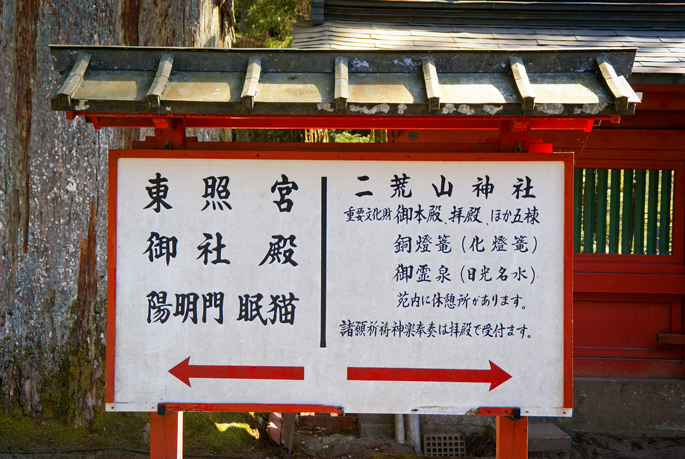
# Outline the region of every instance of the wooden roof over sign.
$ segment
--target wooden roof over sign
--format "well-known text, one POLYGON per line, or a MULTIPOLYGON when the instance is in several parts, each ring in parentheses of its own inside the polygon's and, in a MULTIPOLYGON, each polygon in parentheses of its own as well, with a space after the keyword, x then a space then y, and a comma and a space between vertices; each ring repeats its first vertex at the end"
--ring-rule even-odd
POLYGON ((632 114, 639 99, 623 76, 631 73, 636 50, 628 49, 585 49, 504 51, 500 50, 388 50, 366 51, 338 50, 276 50, 250 49, 89 47, 51 45, 54 69, 61 74, 49 97, 53 110, 77 112, 174 115, 301 114, 493 116, 597 116, 632 114))

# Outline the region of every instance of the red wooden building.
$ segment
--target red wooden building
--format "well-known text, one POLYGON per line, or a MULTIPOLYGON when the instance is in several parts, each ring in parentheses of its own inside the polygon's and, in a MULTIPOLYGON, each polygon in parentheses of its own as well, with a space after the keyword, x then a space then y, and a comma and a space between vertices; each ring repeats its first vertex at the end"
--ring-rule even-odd
MULTIPOLYGON (((685 292, 685 184, 682 179, 685 163, 685 7, 680 4, 653 4, 649 2, 573 2, 547 1, 525 2, 442 2, 321 0, 312 2, 312 22, 295 25, 293 47, 307 49, 426 49, 519 50, 621 48, 637 48, 635 64, 627 79, 642 99, 634 115, 621 116, 620 122, 598 121, 590 132, 570 131, 537 131, 532 125, 530 135, 552 143, 555 151, 575 151, 574 372, 576 379, 576 405, 574 425, 611 431, 683 429, 685 417, 682 401, 685 393, 685 314, 682 296, 685 292)), ((494 131, 440 131, 394 130, 389 133, 389 142, 486 142, 494 131)))

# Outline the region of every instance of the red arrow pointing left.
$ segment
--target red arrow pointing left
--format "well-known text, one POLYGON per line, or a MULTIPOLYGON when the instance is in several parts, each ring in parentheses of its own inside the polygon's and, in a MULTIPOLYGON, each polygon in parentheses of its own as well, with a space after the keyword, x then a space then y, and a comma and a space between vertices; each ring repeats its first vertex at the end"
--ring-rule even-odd
POLYGON ((233 379, 262 379, 285 380, 304 380, 304 367, 266 366, 226 366, 192 365, 189 364, 190 357, 189 357, 168 371, 191 388, 190 378, 233 379))

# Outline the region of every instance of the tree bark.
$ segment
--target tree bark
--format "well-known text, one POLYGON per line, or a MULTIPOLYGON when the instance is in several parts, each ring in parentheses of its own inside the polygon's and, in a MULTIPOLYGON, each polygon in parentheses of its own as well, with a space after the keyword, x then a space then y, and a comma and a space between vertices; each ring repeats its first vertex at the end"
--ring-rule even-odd
POLYGON ((295 130, 283 129, 235 129, 233 132, 233 137, 236 142, 284 142, 301 141, 302 135, 295 130))
MULTIPOLYGON (((88 424, 103 403, 107 223, 107 160, 109 148, 126 148, 141 134, 132 130, 109 129, 97 131, 81 120, 67 121, 63 113, 52 112, 46 98, 58 75, 53 71, 47 44, 178 46, 229 47, 234 22, 232 0, 190 0, 182 2, 167 0, 111 0, 103 3, 84 0, 41 1, 37 0, 5 0, 0 3, 0 92, 0 194, 0 388, 5 410, 17 405, 33 416, 55 411, 68 415, 74 425, 88 424)), ((196 133, 203 140, 227 140, 227 131, 216 130, 212 134, 196 133)))
POLYGON ((305 129, 305 143, 329 143, 329 133, 327 129, 305 129))

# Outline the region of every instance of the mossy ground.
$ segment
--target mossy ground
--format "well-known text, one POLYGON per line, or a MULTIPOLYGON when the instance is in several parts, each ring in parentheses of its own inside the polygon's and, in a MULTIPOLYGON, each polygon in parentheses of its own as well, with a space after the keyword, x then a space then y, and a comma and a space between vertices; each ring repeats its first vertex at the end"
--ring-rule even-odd
MULTIPOLYGON (((146 426, 151 416, 146 413, 99 413, 93 421, 90 427, 72 427, 60 419, 32 419, 20 411, 13 411, 9 413, 0 412, 0 451, 51 451, 106 447, 113 447, 147 451, 150 447, 145 438, 146 426)), ((224 454, 250 449, 269 447, 264 434, 259 432, 254 416, 249 413, 184 413, 184 451, 189 452, 209 452, 224 454)))
POLYGON ((186 412, 184 416, 184 449, 189 452, 194 450, 201 451, 210 451, 218 453, 226 453, 259 447, 263 448, 269 446, 269 442, 266 438, 265 432, 257 428, 257 423, 253 415, 249 413, 202 413, 186 412))

